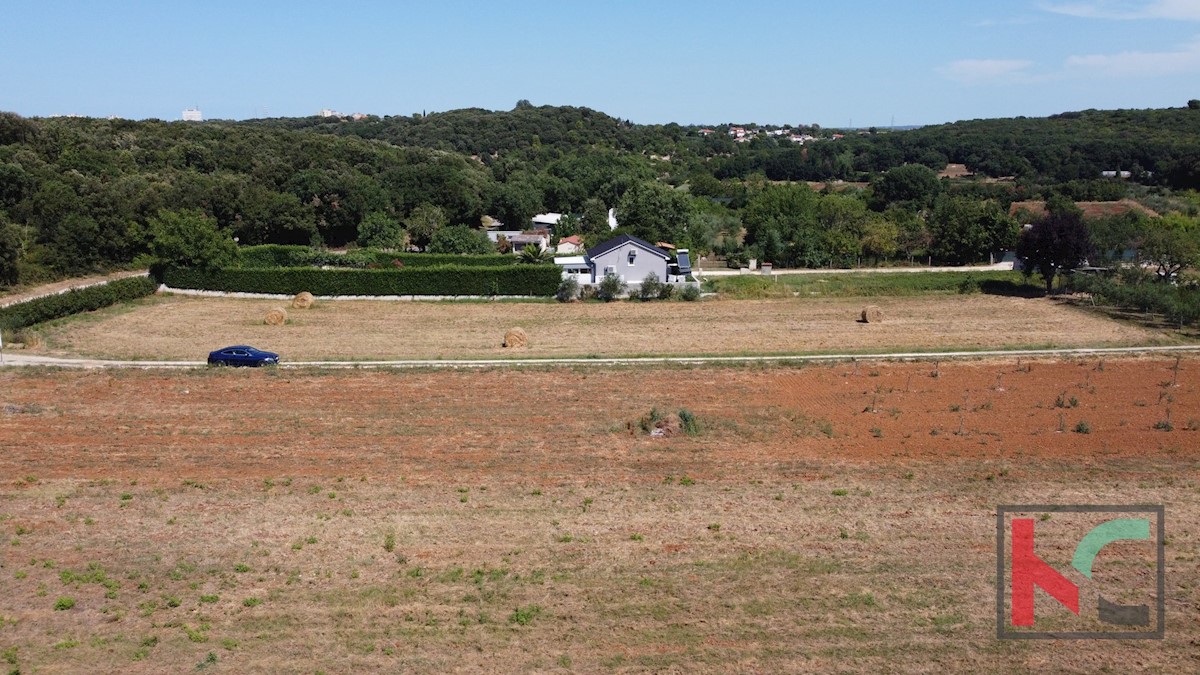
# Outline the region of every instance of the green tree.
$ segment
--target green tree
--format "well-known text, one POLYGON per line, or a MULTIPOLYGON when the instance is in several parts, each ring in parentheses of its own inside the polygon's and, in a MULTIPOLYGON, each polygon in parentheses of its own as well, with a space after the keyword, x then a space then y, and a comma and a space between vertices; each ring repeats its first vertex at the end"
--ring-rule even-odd
POLYGON ((604 202, 598 198, 593 197, 587 199, 584 203, 583 212, 581 220, 581 230, 591 244, 598 243, 611 232, 608 221, 608 209, 604 202))
POLYGON ((1043 277, 1048 295, 1052 291, 1054 278, 1060 270, 1067 270, 1075 268, 1092 255, 1092 246, 1089 232, 1078 210, 1055 208, 1022 232, 1018 241, 1016 255, 1021 259, 1025 275, 1030 277, 1035 270, 1043 277))
POLYGON ((553 261, 553 253, 548 249, 544 249, 535 244, 528 244, 523 247, 518 256, 519 262, 523 264, 541 264, 553 261))
POLYGON ((891 169, 871 182, 874 195, 872 206, 881 210, 892 204, 901 204, 914 211, 930 207, 941 190, 941 182, 936 172, 929 168, 920 164, 907 164, 891 169))
POLYGON ((359 224, 357 242, 360 246, 393 249, 400 249, 404 247, 407 237, 403 225, 385 213, 376 211, 370 214, 359 224))
POLYGON ((181 210, 177 211, 161 210, 150 221, 150 254, 158 264, 181 267, 209 269, 221 267, 234 261, 237 253, 237 244, 217 228, 216 221, 198 210, 181 210))
POLYGON ((447 220, 445 213, 441 208, 428 203, 422 203, 412 210, 404 221, 404 226, 411 243, 424 251, 431 243, 433 237, 438 231, 446 226, 447 220))
POLYGON ((990 254, 1009 248, 1015 239, 1017 224, 993 201, 981 201, 968 197, 944 195, 938 198, 928 223, 929 232, 932 239, 931 254, 937 260, 958 264, 987 260, 990 254))
POLYGON ((427 249, 431 253, 454 254, 468 255, 473 254, 485 254, 494 253, 496 249, 485 233, 471 228, 465 225, 455 225, 439 228, 433 234, 427 249))
POLYGON ((617 207, 617 216, 620 226, 636 236, 650 242, 667 241, 678 244, 687 243, 687 228, 692 212, 690 199, 685 193, 679 192, 667 185, 656 182, 643 182, 635 185, 624 194, 617 207))
POLYGON ((1195 220, 1179 214, 1171 214, 1156 222, 1148 223, 1145 232, 1140 252, 1143 259, 1155 265, 1158 278, 1163 281, 1173 281, 1183 270, 1197 266, 1200 262, 1200 224, 1195 220))
POLYGON ((21 251, 21 240, 17 228, 0 214, 0 286, 10 286, 16 284, 18 280, 18 263, 21 251))

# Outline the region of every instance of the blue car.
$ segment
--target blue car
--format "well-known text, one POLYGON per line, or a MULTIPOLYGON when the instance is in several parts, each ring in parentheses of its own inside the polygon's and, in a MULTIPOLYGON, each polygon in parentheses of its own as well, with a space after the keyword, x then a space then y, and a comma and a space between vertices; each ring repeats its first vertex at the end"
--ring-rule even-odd
POLYGON ((207 361, 209 365, 224 366, 250 366, 277 365, 279 361, 279 355, 275 353, 261 350, 245 345, 237 345, 210 352, 207 361))

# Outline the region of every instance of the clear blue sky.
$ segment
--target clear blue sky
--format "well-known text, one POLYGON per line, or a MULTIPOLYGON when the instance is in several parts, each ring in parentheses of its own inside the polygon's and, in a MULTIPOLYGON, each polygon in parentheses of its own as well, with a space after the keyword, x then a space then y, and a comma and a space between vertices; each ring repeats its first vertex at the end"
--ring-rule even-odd
POLYGON ((322 108, 385 115, 475 107, 507 111, 520 99, 542 104, 585 106, 640 123, 818 123, 824 126, 910 125, 989 117, 1042 116, 1071 109, 1177 107, 1200 95, 1200 0, 907 0, 845 2, 661 0, 573 0, 468 2, 459 0, 324 2, 261 0, 131 1, 8 0, 0 3, 0 108, 28 116, 63 114, 178 119, 184 107, 201 107, 206 119, 312 115, 322 108))

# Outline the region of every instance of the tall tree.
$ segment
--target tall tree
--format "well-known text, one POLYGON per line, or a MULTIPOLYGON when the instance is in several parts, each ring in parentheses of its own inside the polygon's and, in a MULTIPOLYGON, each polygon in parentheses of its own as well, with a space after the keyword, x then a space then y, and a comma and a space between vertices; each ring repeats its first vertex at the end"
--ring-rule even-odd
POLYGON ((644 182, 636 185, 626 192, 617 206, 617 218, 620 226, 638 237, 653 243, 658 241, 685 242, 687 237, 687 226, 692 212, 690 199, 685 193, 679 192, 667 185, 656 182, 644 182))
POLYGON ((494 253, 496 249, 485 233, 471 228, 465 225, 455 225, 441 228, 434 232, 427 250, 431 253, 456 254, 483 254, 494 253))
POLYGON ((18 262, 21 250, 21 241, 16 227, 0 214, 0 286, 8 286, 18 283, 18 262))
POLYGON ((1195 220, 1179 214, 1170 214, 1159 221, 1147 224, 1141 250, 1142 258, 1155 266, 1158 278, 1163 281, 1172 281, 1184 270, 1200 264, 1200 224, 1195 220))
POLYGON ((151 219, 149 225, 150 235, 150 252, 158 264, 208 269, 220 267, 233 261, 237 253, 237 244, 217 228, 216 221, 197 210, 184 210, 176 211, 162 210, 151 219))
POLYGON ((446 225, 447 221, 446 215, 441 208, 427 203, 423 203, 414 208, 404 221, 404 225, 411 243, 423 250, 428 247, 434 234, 446 225))
POLYGON ((1076 209, 1052 208, 1046 215, 1022 231, 1017 246, 1016 254, 1021 259, 1025 275, 1030 277, 1035 270, 1043 277, 1048 295, 1052 292, 1054 279, 1060 271, 1075 268, 1092 255, 1093 249, 1089 231, 1084 222, 1081 213, 1076 209))
POLYGON ((398 221, 382 212, 373 212, 367 216, 359 226, 357 243, 361 246, 396 249, 403 248, 407 238, 404 228, 398 221))

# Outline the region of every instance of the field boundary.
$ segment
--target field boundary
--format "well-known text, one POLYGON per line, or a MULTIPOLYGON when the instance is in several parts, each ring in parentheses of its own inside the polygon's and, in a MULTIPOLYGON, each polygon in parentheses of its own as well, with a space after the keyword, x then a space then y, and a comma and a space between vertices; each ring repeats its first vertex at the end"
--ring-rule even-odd
MULTIPOLYGON (((357 300, 400 301, 441 301, 464 300, 482 300, 502 302, 509 300, 532 300, 547 301, 551 296, 517 295, 314 295, 315 299, 325 301, 357 300)), ((185 289, 170 287, 165 284, 160 284, 158 293, 184 296, 205 297, 223 297, 243 299, 262 299, 291 300, 295 295, 228 291, 217 291, 197 289, 185 289)))
MULTIPOLYGON (((1200 345, 1163 346, 969 351, 786 355, 760 356, 693 356, 576 358, 423 360, 334 361, 283 362, 277 367, 286 369, 317 368, 350 369, 404 368, 423 369, 521 367, 619 366, 653 364, 701 365, 706 364, 773 364, 839 362, 970 360, 991 358, 1038 357, 1133 356, 1151 354, 1200 352, 1200 345)), ((205 361, 136 361, 57 357, 5 353, 3 365, 35 367, 173 369, 207 367, 205 361)))

